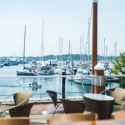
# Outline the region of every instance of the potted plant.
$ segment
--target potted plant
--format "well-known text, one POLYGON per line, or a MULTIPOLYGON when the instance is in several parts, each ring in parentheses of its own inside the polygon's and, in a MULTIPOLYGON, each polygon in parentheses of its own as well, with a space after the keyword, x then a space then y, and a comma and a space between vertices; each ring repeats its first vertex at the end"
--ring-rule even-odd
POLYGON ((120 54, 119 58, 118 58, 112 62, 112 67, 109 69, 112 74, 119 75, 119 77, 118 77, 121 84, 121 87, 124 88, 125 88, 125 76, 121 76, 125 74, 125 53, 123 50, 120 54))

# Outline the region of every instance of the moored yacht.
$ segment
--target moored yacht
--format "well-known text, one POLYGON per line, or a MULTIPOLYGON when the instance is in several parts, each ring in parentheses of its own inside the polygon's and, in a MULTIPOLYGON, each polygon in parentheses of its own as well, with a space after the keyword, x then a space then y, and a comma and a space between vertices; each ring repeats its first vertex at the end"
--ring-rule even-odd
POLYGON ((36 74, 34 72, 30 71, 27 69, 24 69, 16 71, 16 74, 19 76, 35 76, 36 74))

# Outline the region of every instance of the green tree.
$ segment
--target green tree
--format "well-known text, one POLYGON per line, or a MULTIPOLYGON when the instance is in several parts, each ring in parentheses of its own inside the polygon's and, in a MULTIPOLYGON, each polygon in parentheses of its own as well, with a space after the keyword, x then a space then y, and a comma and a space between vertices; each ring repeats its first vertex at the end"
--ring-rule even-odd
MULTIPOLYGON (((119 58, 112 62, 112 66, 113 65, 111 69, 110 67, 110 72, 113 74, 118 75, 122 75, 124 72, 125 74, 124 70, 125 72, 124 68, 125 70, 125 53, 123 50, 120 54, 119 58)), ((122 88, 125 88, 125 77, 124 76, 120 76, 117 78, 119 78, 121 85, 122 88)))

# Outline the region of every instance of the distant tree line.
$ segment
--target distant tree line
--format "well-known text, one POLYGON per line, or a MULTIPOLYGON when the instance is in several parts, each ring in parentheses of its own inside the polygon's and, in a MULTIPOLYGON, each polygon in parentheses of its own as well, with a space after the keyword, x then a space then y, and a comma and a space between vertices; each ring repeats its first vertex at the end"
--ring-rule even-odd
MULTIPOLYGON (((91 61, 92 60, 92 56, 91 55, 89 56, 85 54, 79 55, 81 54, 64 54, 62 55, 48 55, 43 57, 44 61, 51 60, 66 61, 80 61, 78 60, 87 61, 91 61)), ((106 57, 102 56, 98 56, 97 58, 100 62, 100 60, 105 61, 107 60, 110 61, 114 60, 119 58, 120 57, 108 56, 106 57)), ((31 56, 26 58, 31 59, 40 60, 41 57, 33 57, 31 56)))
MULTIPOLYGON (((91 55, 89 56, 85 54, 80 55, 82 54, 63 54, 61 55, 47 55, 43 57, 44 62, 45 61, 50 60, 65 61, 81 61, 79 60, 84 61, 91 61, 92 60, 92 56, 91 55)), ((112 56, 108 56, 106 57, 102 56, 98 56, 97 58, 100 62, 100 60, 103 61, 111 61, 119 58, 119 56, 116 57, 112 56)), ((39 56, 27 56, 26 58, 25 56, 25 61, 26 59, 29 63, 29 61, 34 61, 32 60, 37 61, 41 60, 41 57, 39 56)), ((12 57, 0 57, 1 58, 18 58, 20 60, 24 59, 22 58, 24 57, 16 57, 10 56, 12 57)))

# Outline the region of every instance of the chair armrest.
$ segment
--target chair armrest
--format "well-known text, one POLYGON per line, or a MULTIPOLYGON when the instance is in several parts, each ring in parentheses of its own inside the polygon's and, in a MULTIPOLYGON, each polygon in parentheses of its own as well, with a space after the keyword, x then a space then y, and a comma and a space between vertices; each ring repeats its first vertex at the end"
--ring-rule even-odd
POLYGON ((13 96, 13 94, 9 94, 11 95, 7 95, 2 101, 1 104, 2 106, 3 102, 5 102, 9 97, 13 96))
POLYGON ((120 104, 124 103, 125 101, 125 96, 120 98, 116 100, 115 101, 116 104, 118 101, 118 104, 120 104), (122 103, 120 103, 120 102, 121 102, 122 103))
POLYGON ((0 114, 1 114, 5 111, 6 111, 11 107, 13 106, 9 106, 3 102, 7 101, 6 100, 12 96, 14 95, 12 94, 9 95, 7 95, 0 103, 1 103, 0 106, 0 114))
POLYGON ((104 90, 99 93, 100 94, 102 94, 106 92, 106 90, 104 90))

